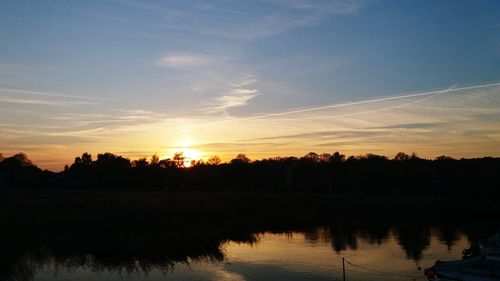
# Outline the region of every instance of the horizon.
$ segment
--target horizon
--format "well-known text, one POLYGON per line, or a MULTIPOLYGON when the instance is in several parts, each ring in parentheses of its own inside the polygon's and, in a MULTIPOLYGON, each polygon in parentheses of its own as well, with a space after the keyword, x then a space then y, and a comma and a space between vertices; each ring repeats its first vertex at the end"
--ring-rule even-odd
POLYGON ((300 1, 204 1, 182 2, 109 0, 93 2, 5 1, 0 7, 0 151, 5 157, 22 151, 42 169, 60 171, 84 151, 94 155, 107 151, 133 160, 157 154, 164 160, 180 150, 191 158, 205 159, 217 154, 225 163, 241 152, 254 159, 288 156, 300 157, 311 151, 332 153, 337 150, 349 156, 371 153, 391 158, 401 151, 429 159, 444 155, 456 158, 500 157, 500 22, 498 18, 500 2, 488 1, 300 1))
POLYGON ((141 157, 136 159, 132 159, 110 152, 101 152, 94 154, 86 152, 81 153, 75 156, 73 161, 65 164, 62 170, 58 170, 44 169, 43 167, 39 167, 35 161, 31 161, 30 156, 23 152, 19 152, 11 155, 4 155, 0 153, 0 162, 7 158, 22 154, 33 165, 41 169, 57 173, 62 172, 76 163, 76 159, 81 159, 81 155, 88 154, 93 162, 97 160, 99 155, 110 154, 130 161, 131 167, 135 165, 134 161, 139 160, 139 161, 144 160, 148 165, 153 163, 152 161, 153 157, 158 157, 157 160, 177 161, 175 160, 176 155, 183 159, 183 165, 176 168, 191 168, 196 166, 211 165, 218 166, 216 165, 232 164, 231 161, 236 159, 240 156, 246 157, 249 162, 247 163, 256 163, 260 161, 268 161, 266 160, 277 161, 287 159, 294 159, 298 160, 310 157, 311 154, 315 154, 318 158, 317 159, 318 163, 324 163, 330 161, 331 157, 338 153, 343 158, 342 162, 347 161, 351 158, 354 158, 360 160, 370 156, 383 157, 388 161, 394 160, 397 161, 411 161, 413 158, 428 161, 436 161, 441 159, 458 160, 493 159, 498 159, 499 157, 490 156, 474 157, 464 158, 466 157, 457 158, 447 155, 442 154, 434 157, 422 157, 414 152, 410 153, 403 152, 399 152, 394 155, 383 155, 371 153, 367 153, 354 155, 345 155, 338 151, 332 153, 328 152, 309 152, 304 155, 285 155, 262 158, 248 158, 246 154, 241 153, 230 158, 226 159, 221 158, 217 155, 211 155, 206 158, 196 158, 192 156, 197 154, 197 152, 191 152, 195 154, 184 154, 184 152, 179 150, 170 156, 161 156, 157 154, 141 157), (212 164, 208 161, 212 158, 217 158, 220 162, 216 164, 212 164), (409 158, 405 160, 402 160, 397 158, 401 153, 404 156, 409 158))

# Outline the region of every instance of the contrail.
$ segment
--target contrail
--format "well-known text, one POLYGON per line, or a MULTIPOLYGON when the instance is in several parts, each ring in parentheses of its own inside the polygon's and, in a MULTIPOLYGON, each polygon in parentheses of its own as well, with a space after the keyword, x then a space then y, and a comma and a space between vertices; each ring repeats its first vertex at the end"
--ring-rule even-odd
POLYGON ((62 106, 81 105, 85 105, 96 104, 95 102, 79 101, 50 101, 44 100, 26 99, 8 98, 0 97, 0 102, 6 103, 23 104, 47 105, 50 106, 62 106))
POLYGON ((89 96, 73 95, 57 93, 40 91, 26 90, 21 89, 5 88, 0 88, 0 92, 4 92, 21 94, 28 95, 42 96, 51 97, 57 97, 73 99, 95 100, 96 101, 116 101, 133 102, 137 102, 136 100, 118 99, 97 97, 95 96, 89 96))
POLYGON ((22 94, 31 95, 43 96, 54 97, 60 97, 78 99, 92 99, 99 100, 102 98, 94 97, 88 97, 75 95, 71 95, 55 93, 38 91, 26 90, 19 89, 5 88, 0 88, 0 92, 5 92, 22 94))
MULTIPOLYGON (((371 113, 380 112, 412 105, 426 101, 434 97, 435 96, 426 96, 425 98, 417 100, 386 107, 379 108, 377 109, 369 110, 354 112, 343 114, 331 116, 325 116, 309 117, 301 118, 301 120, 309 120, 326 119, 334 117, 336 118, 345 117, 355 116, 367 114, 371 113)), ((296 118, 292 119, 296 121, 296 118)))
POLYGON ((500 86, 500 82, 478 85, 457 88, 453 86, 447 89, 413 93, 407 94, 402 94, 395 96, 386 97, 374 99, 352 102, 350 102, 305 108, 274 113, 269 113, 245 117, 232 119, 228 120, 223 120, 198 124, 193 124, 193 126, 208 125, 241 121, 259 119, 263 118, 281 116, 300 113, 315 111, 326 109, 346 107, 356 105, 368 104, 372 103, 395 100, 434 95, 445 94, 466 90, 469 90, 500 86))
POLYGON ((432 91, 409 94, 381 98, 361 101, 327 105, 300 109, 275 113, 262 114, 260 115, 246 117, 237 119, 238 121, 243 120, 248 120, 255 119, 278 116, 300 113, 320 110, 327 109, 343 107, 366 104, 378 102, 396 100, 416 97, 427 96, 449 93, 465 90, 468 90, 484 88, 496 86, 500 86, 500 83, 491 83, 489 84, 477 85, 473 86, 456 88, 450 88, 442 90, 438 90, 432 91))

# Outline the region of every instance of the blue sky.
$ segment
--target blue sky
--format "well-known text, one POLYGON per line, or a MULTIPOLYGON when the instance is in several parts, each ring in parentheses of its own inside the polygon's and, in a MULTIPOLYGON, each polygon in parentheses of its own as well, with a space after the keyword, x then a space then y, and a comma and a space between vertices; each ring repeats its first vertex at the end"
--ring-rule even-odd
POLYGON ((500 1, 316 1, 294 0, 245 1, 55 1, 0 1, 0 119, 0 151, 6 155, 24 150, 42 166, 57 169, 83 151, 98 152, 110 151, 135 158, 156 153, 167 156, 174 150, 191 148, 201 155, 218 154, 228 159, 238 152, 244 152, 255 158, 282 155, 300 155, 306 151, 329 152, 339 150, 349 154, 373 152, 387 154, 403 150, 431 157, 444 153, 458 156, 500 155, 499 117, 500 65, 500 1), (409 93, 462 88, 445 93, 386 100, 380 98, 401 96, 409 93), (375 128, 386 127, 384 132, 373 133, 375 128), (410 124, 403 133, 400 124, 410 124), (349 103, 342 107, 321 107, 349 103), (296 113, 306 107, 314 110, 296 113), (429 113, 430 107, 440 107, 429 113))

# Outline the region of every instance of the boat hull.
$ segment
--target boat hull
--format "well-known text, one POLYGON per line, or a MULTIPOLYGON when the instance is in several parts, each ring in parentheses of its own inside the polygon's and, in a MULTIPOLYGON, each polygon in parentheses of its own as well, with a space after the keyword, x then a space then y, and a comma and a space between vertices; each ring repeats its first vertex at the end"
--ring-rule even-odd
POLYGON ((483 255, 481 256, 465 260, 447 261, 438 261, 433 267, 426 270, 426 275, 428 279, 433 281, 442 280, 467 281, 500 281, 500 263, 498 259, 483 255))

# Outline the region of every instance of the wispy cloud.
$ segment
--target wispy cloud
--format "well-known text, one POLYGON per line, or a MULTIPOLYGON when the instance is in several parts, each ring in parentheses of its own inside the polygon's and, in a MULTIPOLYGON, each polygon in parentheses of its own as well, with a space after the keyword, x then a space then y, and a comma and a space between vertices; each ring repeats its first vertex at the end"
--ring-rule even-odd
POLYGON ((333 0, 319 1, 297 0, 271 0, 271 2, 275 3, 282 6, 295 9, 306 10, 310 10, 315 11, 320 13, 337 14, 355 14, 358 10, 364 6, 366 1, 354 0, 333 0))
MULTIPOLYGON (((147 26, 154 30, 177 30, 192 34, 197 34, 225 39, 250 40, 276 35, 297 27, 315 24, 321 21, 326 17, 332 15, 354 15, 365 5, 367 1, 353 0, 325 0, 317 1, 295 0, 275 0, 269 1, 252 0, 248 1, 218 1, 204 2, 176 5, 170 4, 154 5, 139 3, 132 1, 117 1, 123 5, 136 9, 140 9, 161 16, 161 21, 146 22, 142 21, 133 21, 127 17, 114 19, 120 24, 126 23, 142 26, 147 26), (255 7, 263 7, 256 10, 255 7)), ((156 20, 160 17, 152 17, 156 20)))
POLYGON ((364 2, 360 1, 341 0, 337 1, 305 1, 299 0, 293 1, 282 0, 278 0, 265 3, 269 4, 273 4, 281 8, 270 13, 252 14, 248 19, 251 23, 242 21, 246 20, 243 18, 240 23, 244 23, 244 25, 240 25, 235 24, 234 29, 224 29, 219 31, 219 35, 241 39, 257 39, 262 37, 273 36, 295 28, 317 24, 323 20, 327 16, 336 14, 347 15, 352 15, 359 11, 364 6, 364 2))
POLYGON ((60 97, 74 99, 96 100, 101 100, 101 98, 97 97, 86 96, 72 95, 57 93, 41 91, 26 90, 22 89, 4 88, 0 88, 0 93, 4 92, 6 93, 10 93, 28 95, 42 96, 51 97, 60 97))
POLYGON ((173 54, 169 54, 160 58, 155 62, 159 65, 174 68, 196 67, 209 65, 209 64, 217 62, 221 60, 221 58, 207 55, 206 54, 184 53, 175 53, 173 54))
POLYGON ((91 103, 95 104, 99 102, 109 101, 118 102, 137 102, 137 100, 133 100, 120 98, 121 99, 103 97, 88 95, 78 95, 62 93, 54 92, 21 89, 17 88, 0 88, 0 96, 6 96, 13 95, 20 96, 18 95, 29 96, 36 96, 50 98, 62 98, 72 100, 76 99, 77 100, 85 100, 91 103))
POLYGON ((102 126, 104 125, 109 127, 128 126, 135 124, 144 124, 158 121, 167 118, 167 115, 147 110, 139 109, 110 109, 111 112, 107 113, 64 113, 60 115, 46 116, 47 119, 63 122, 72 126, 80 126, 78 127, 97 125, 102 126))
POLYGON ((68 106, 83 105, 87 105, 96 104, 95 102, 79 101, 62 101, 50 100, 32 99, 20 98, 4 97, 0 97, 0 102, 6 103, 17 104, 29 104, 34 105, 55 106, 68 106))
POLYGON ((303 113, 328 109, 338 108, 375 103, 404 99, 444 94, 468 90, 473 90, 498 86, 500 86, 500 83, 490 83, 492 84, 487 84, 465 87, 455 88, 457 87, 451 87, 447 89, 414 93, 406 94, 402 94, 394 96, 373 99, 351 102, 311 107, 294 110, 280 112, 274 113, 262 114, 248 117, 238 118, 238 120, 245 120, 265 118, 273 117, 303 113))
POLYGON ((435 127, 439 125, 441 123, 437 122, 433 122, 435 123, 398 123, 393 125, 389 125, 381 127, 369 128, 370 129, 418 129, 426 129, 435 127))
POLYGON ((307 132, 300 134, 285 135, 268 137, 258 138, 264 140, 270 140, 293 139, 310 139, 315 138, 313 139, 329 138, 333 137, 342 138, 363 136, 372 135, 377 135, 381 132, 376 130, 369 131, 366 129, 353 129, 349 130, 345 129, 337 129, 335 130, 331 130, 311 132, 307 132))
POLYGON ((229 83, 228 84, 230 88, 223 95, 216 97, 205 107, 201 109, 202 112, 207 113, 222 113, 226 112, 230 108, 242 106, 246 105, 250 100, 261 94, 260 93, 259 90, 251 86, 257 82, 256 76, 251 75, 242 78, 235 82, 229 83))
POLYGON ((91 143, 96 141, 91 138, 82 136, 78 136, 66 135, 68 136, 60 135, 51 135, 33 134, 28 136, 18 137, 15 140, 16 145, 73 145, 85 143, 91 143))

